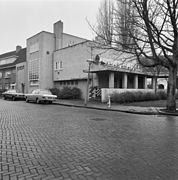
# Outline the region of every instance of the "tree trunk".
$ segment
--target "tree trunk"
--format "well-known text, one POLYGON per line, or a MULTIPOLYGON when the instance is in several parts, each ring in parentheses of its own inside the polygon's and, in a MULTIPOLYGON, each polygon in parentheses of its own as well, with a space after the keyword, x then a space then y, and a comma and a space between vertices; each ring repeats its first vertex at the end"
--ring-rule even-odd
POLYGON ((175 112, 176 110, 176 83, 177 71, 177 67, 175 66, 171 67, 170 66, 169 71, 168 83, 167 94, 167 111, 170 112, 175 112))
POLYGON ((155 85, 154 83, 155 90, 154 88, 155 91, 155 94, 157 94, 157 77, 155 75, 155 83, 154 81, 155 85))

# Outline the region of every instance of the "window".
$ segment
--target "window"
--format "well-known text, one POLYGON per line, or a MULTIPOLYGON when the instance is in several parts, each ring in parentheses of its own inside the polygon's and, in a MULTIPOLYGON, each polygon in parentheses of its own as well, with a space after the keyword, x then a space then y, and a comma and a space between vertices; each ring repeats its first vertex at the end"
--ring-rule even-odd
POLYGON ((62 61, 60 61, 60 69, 62 69, 62 61))
POLYGON ((5 77, 6 78, 10 78, 11 72, 10 71, 6 71, 5 74, 4 78, 5 77))
POLYGON ((12 63, 17 59, 14 57, 9 58, 0 60, 0 65, 3 65, 12 63))
POLYGON ((54 63, 56 64, 55 65, 54 70, 62 70, 63 66, 62 68, 63 65, 62 61, 58 61, 54 63))
POLYGON ((28 66, 29 64, 28 69, 28 73, 30 85, 38 85, 39 83, 39 59, 34 59, 36 60, 30 60, 28 66))
POLYGON ((0 72, 0 79, 2 79, 2 72, 0 72))
POLYGON ((55 70, 56 69, 57 71, 58 67, 58 62, 56 62, 55 70))
POLYGON ((5 88, 6 90, 10 88, 10 84, 5 84, 5 88))

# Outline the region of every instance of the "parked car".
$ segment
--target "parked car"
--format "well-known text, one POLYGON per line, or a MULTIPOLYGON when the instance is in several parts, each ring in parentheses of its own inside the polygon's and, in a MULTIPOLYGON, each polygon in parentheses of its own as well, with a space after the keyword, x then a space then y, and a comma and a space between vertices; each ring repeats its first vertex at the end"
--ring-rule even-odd
POLYGON ((2 93, 2 95, 4 98, 5 99, 10 99, 14 101, 18 99, 25 99, 25 97, 23 93, 21 93, 18 91, 14 89, 9 89, 11 90, 8 90, 2 93))
POLYGON ((56 95, 52 95, 51 91, 43 89, 35 89, 37 90, 33 90, 31 94, 26 94, 25 96, 26 102, 32 101, 38 103, 38 104, 42 102, 46 103, 50 103, 50 104, 54 101, 55 101, 57 97, 56 95))

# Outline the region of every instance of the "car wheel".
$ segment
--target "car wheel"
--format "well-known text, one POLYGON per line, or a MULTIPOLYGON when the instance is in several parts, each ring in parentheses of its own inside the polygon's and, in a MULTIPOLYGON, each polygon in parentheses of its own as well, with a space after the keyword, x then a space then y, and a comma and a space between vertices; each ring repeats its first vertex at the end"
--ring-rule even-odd
POLYGON ((25 100, 28 104, 29 101, 27 97, 26 98, 25 100))
POLYGON ((40 104, 40 101, 37 97, 36 102, 38 104, 40 104))
POLYGON ((14 97, 13 95, 12 100, 15 101, 16 99, 15 95, 14 97))

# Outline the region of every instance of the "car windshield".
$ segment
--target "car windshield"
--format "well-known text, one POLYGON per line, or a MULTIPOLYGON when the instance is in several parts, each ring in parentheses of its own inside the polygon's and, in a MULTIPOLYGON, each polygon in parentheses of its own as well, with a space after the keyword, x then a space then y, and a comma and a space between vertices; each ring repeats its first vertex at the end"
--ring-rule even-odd
POLYGON ((37 90, 33 90, 32 93, 33 94, 47 95, 52 95, 52 94, 49 90, 45 90, 35 89, 37 90))
POLYGON ((50 91, 46 90, 41 90, 40 89, 39 94, 47 95, 51 95, 52 93, 50 91))

